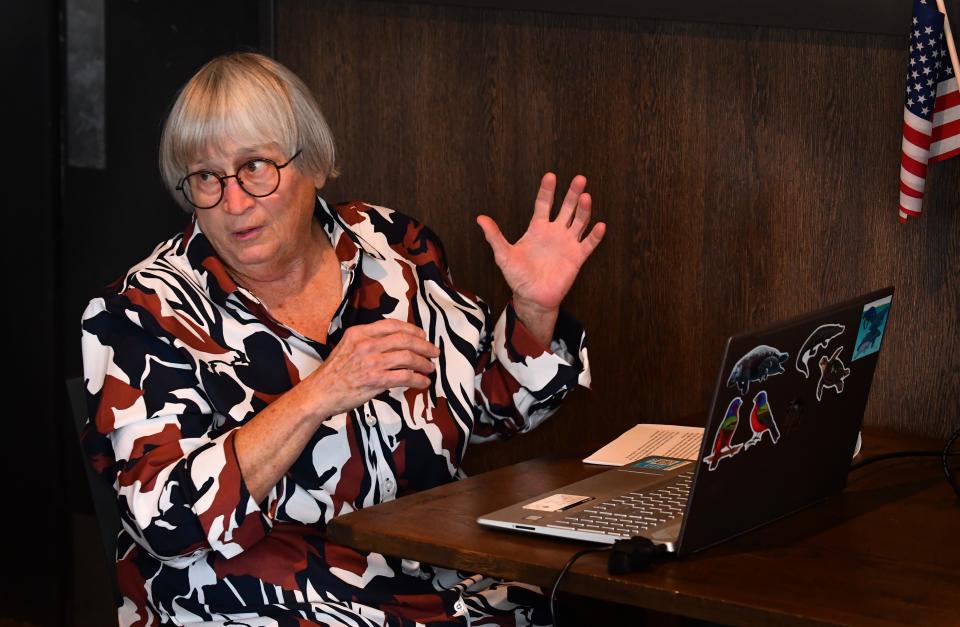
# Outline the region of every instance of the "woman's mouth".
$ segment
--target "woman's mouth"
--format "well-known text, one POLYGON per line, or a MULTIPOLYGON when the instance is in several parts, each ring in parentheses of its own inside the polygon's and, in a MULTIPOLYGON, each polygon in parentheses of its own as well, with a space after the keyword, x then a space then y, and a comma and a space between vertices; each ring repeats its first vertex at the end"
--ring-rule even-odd
POLYGON ((245 241, 256 237, 262 231, 262 227, 253 227, 246 229, 238 230, 233 232, 233 236, 240 241, 245 241))

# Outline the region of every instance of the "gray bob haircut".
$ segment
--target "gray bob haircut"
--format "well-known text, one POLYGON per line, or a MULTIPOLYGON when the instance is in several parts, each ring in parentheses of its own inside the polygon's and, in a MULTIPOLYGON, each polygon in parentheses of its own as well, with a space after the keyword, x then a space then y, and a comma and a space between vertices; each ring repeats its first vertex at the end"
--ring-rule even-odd
POLYGON ((164 125, 159 152, 161 174, 166 187, 182 207, 189 211, 193 209, 176 189, 178 182, 188 173, 188 166, 225 139, 249 146, 276 144, 289 159, 298 150, 303 150, 300 158, 292 164, 306 175, 333 178, 337 176, 334 142, 330 129, 315 99, 302 80, 279 62, 257 53, 234 53, 215 58, 202 67, 183 87, 173 105, 164 125))

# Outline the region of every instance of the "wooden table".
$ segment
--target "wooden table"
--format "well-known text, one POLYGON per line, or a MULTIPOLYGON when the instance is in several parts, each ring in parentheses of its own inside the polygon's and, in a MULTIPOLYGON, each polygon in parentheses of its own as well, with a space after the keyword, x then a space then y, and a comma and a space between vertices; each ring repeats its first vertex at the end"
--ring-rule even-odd
MULTIPOLYGON (((590 554, 579 560, 565 578, 561 589, 599 599, 630 604, 657 611, 735 625, 806 625, 813 624, 898 625, 905 624, 960 625, 960 503, 944 479, 939 458, 882 461, 853 472, 846 491, 790 517, 693 556, 657 563, 649 571, 617 577, 606 573, 606 553, 590 554)), ((483 528, 475 522, 477 516, 603 470, 572 459, 542 458, 507 467, 334 519, 328 526, 329 539, 354 547, 547 587, 573 552, 588 545, 483 528)), ((868 431, 864 435, 864 456, 893 450, 943 448, 939 441, 868 431)))

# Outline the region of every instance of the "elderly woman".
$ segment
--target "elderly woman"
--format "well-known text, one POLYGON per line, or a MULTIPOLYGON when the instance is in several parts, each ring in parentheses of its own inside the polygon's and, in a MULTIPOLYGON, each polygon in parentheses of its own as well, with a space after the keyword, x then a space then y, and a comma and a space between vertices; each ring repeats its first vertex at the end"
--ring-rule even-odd
POLYGON ((329 207, 317 193, 336 172, 331 132, 307 87, 286 68, 259 54, 234 54, 208 62, 182 89, 166 121, 160 148, 161 171, 168 188, 193 217, 184 232, 164 242, 83 313, 84 368, 92 418, 85 440, 94 464, 114 482, 123 524, 117 551, 121 625, 186 624, 277 625, 548 624, 537 588, 463 574, 391 556, 362 553, 325 541, 325 525, 332 517, 456 480, 467 444, 530 430, 551 414, 571 387, 589 382, 583 331, 558 308, 580 268, 604 235, 602 223, 587 231, 592 205, 582 176, 575 177, 554 220, 550 217, 556 181, 551 173, 543 177, 528 230, 514 246, 508 243, 488 216, 477 219, 514 296, 496 323, 484 302, 453 287, 442 245, 430 230, 403 214, 356 201, 329 207))

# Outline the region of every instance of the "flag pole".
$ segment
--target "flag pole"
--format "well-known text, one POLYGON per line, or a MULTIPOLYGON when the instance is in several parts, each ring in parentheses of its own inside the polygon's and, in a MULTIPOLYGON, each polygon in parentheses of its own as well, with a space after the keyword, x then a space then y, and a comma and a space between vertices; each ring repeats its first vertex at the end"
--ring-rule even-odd
POLYGON ((946 9, 944 0, 936 0, 939 11, 944 14, 944 32, 947 43, 947 47, 954 71, 954 77, 960 79, 960 62, 958 62, 958 56, 955 43, 952 34, 946 9))

